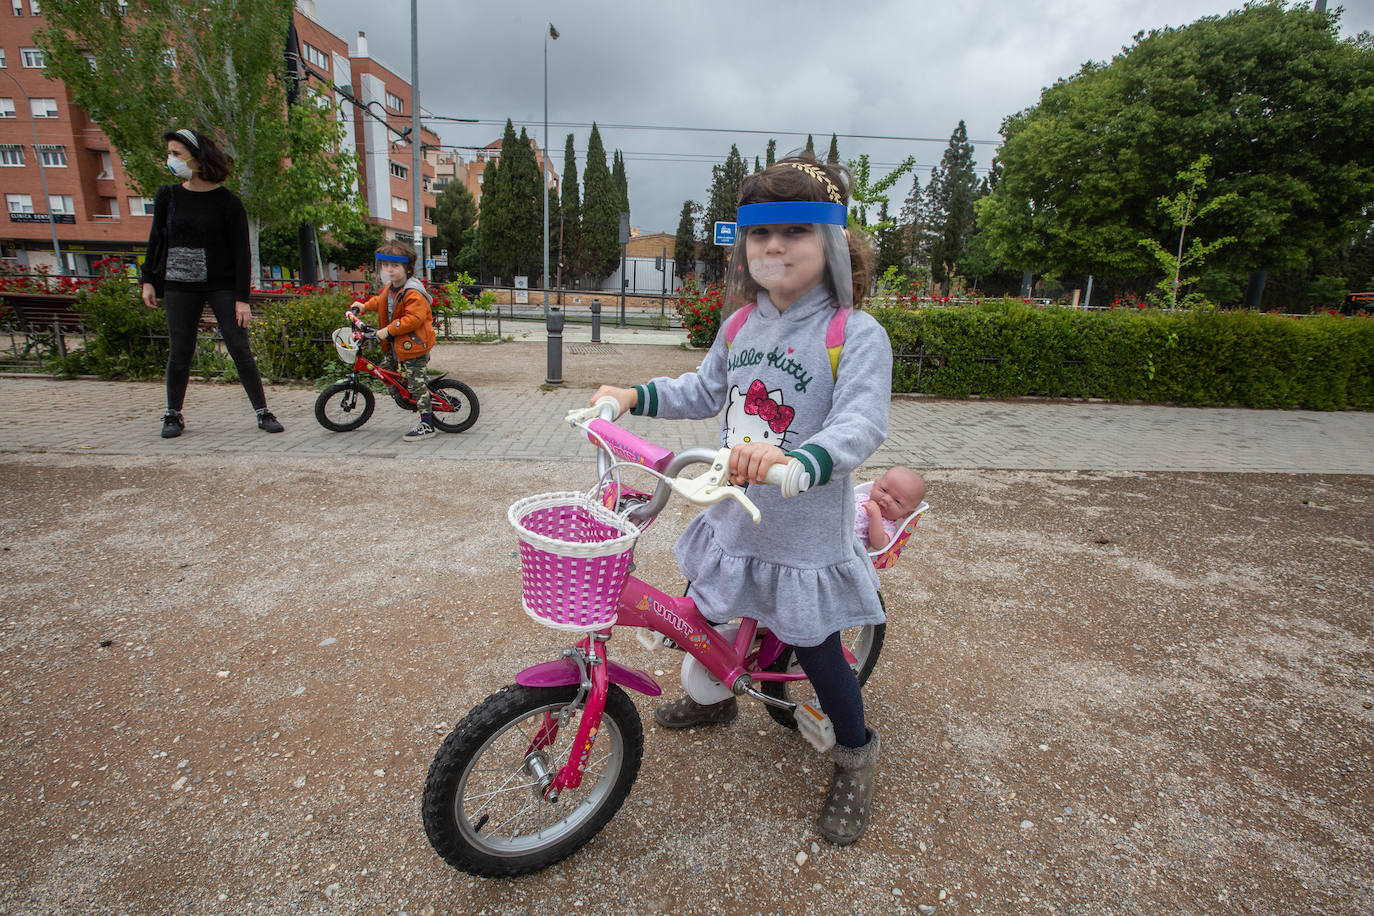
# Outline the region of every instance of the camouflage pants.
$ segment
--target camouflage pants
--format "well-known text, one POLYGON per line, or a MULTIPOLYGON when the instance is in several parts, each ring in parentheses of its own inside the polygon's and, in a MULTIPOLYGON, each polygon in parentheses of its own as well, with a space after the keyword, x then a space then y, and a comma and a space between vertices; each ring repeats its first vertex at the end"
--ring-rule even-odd
POLYGON ((382 362, 383 367, 401 372, 405 380, 406 386, 411 396, 416 402, 420 414, 432 413, 431 395, 427 385, 427 376, 426 369, 431 357, 427 353, 401 362, 398 366, 394 351, 384 354, 382 362))

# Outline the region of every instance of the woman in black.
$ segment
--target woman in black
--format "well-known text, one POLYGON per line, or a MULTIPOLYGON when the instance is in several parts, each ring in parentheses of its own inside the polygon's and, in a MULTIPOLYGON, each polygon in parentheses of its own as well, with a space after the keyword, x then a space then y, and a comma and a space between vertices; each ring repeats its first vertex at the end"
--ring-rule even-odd
POLYGON ((262 430, 270 433, 283 432, 283 426, 267 408, 262 381, 250 348, 246 329, 252 318, 249 302, 250 253, 247 216, 240 200, 222 185, 230 171, 230 160, 209 137, 187 128, 165 133, 168 169, 183 182, 159 188, 155 201, 154 220, 142 273, 142 299, 149 308, 157 308, 158 284, 164 284, 164 300, 170 343, 166 382, 167 404, 161 435, 166 439, 181 435, 185 425, 181 414, 204 303, 209 303, 262 430))

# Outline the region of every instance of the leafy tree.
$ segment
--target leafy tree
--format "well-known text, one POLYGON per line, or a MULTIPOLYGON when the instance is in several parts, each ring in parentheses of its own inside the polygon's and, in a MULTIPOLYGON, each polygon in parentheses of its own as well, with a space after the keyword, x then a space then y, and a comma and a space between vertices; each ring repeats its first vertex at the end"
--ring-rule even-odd
POLYGON ((363 222, 349 228, 332 230, 320 240, 321 256, 325 262, 334 264, 345 270, 354 270, 372 266, 376 250, 384 241, 385 231, 380 225, 363 222))
POLYGON ((1210 215, 1209 225, 1218 236, 1234 236, 1239 242, 1215 253, 1212 267, 1241 276, 1252 268, 1297 268, 1355 237, 1366 223, 1362 211, 1374 195, 1374 44, 1368 35, 1342 41, 1338 33, 1338 14, 1260 0, 1222 17, 1206 17, 1186 27, 1142 33, 1108 64, 1089 63, 1043 92, 1038 104, 1003 121, 1000 180, 978 210, 991 252, 1001 261, 1053 273, 1092 273, 1100 279, 1131 279, 1150 273, 1152 260, 1137 239, 1166 237, 1171 229, 1168 215, 1152 204, 1173 192, 1174 177, 1206 150, 1214 160, 1209 186, 1219 195, 1235 194, 1210 215))
MULTIPOLYGON (((1206 257, 1236 240, 1232 235, 1204 243, 1194 235, 1185 251, 1186 232, 1205 216, 1229 202, 1235 193, 1212 198, 1204 203, 1199 199, 1206 186, 1206 171, 1211 163, 1211 157, 1203 153, 1189 168, 1176 175, 1185 187, 1172 197, 1161 197, 1158 203, 1169 215, 1173 224, 1178 230, 1178 244, 1176 253, 1170 251, 1153 238, 1139 239, 1139 244, 1146 248, 1165 272, 1165 277, 1156 284, 1157 293, 1153 298, 1156 304, 1173 308, 1179 306, 1180 288, 1194 284, 1199 278, 1181 276, 1184 269, 1197 269, 1206 257)), ((1184 306, 1196 305, 1205 298, 1195 292, 1184 299, 1184 306)))
MULTIPOLYGON (((704 233, 708 241, 714 238, 714 223, 718 221, 734 221, 737 212, 740 185, 746 176, 746 166, 737 146, 733 144, 724 164, 713 167, 713 181, 706 210, 703 216, 704 233)), ((709 282, 714 282, 723 278, 726 268, 727 247, 710 244, 706 246, 703 258, 709 282)))
POLYGON ((840 161, 838 147, 837 135, 832 133, 832 136, 826 158, 826 162, 832 164, 838 164, 840 161))
POLYGON ((583 222, 584 272, 589 276, 599 280, 611 274, 620 262, 619 219, 622 202, 620 193, 607 165, 604 146, 597 126, 594 121, 589 139, 584 180, 583 222))
POLYGON ((890 267, 900 268, 904 266, 903 229, 897 222, 889 217, 889 201, 885 198, 879 202, 879 220, 873 230, 875 238, 877 259, 877 270, 880 274, 890 267))
POLYGON ((191 126, 212 136, 235 161, 229 186, 240 196, 247 212, 254 255, 253 276, 258 276, 257 250, 260 229, 265 226, 297 227, 301 222, 346 229, 363 223, 362 207, 354 189, 358 169, 333 103, 311 92, 287 109, 283 54, 294 5, 292 0, 205 0, 191 4, 174 0, 144 0, 125 9, 104 0, 47 0, 42 9, 46 24, 34 34, 43 49, 47 75, 64 82, 73 99, 108 135, 134 185, 147 197, 168 180, 162 132, 170 126, 191 126))
POLYGON ((456 179, 451 181, 438 196, 435 207, 436 249, 448 249, 451 257, 456 261, 463 246, 465 233, 475 224, 477 215, 477 203, 462 181, 456 179))
POLYGON ((869 207, 882 203, 887 204, 887 191, 905 174, 914 169, 915 161, 912 155, 903 160, 891 173, 876 181, 871 180, 871 168, 868 154, 861 154, 858 160, 851 160, 847 165, 853 175, 853 184, 850 194, 851 200, 850 219, 859 226, 867 226, 867 212, 869 207))
POLYGON ((580 201, 573 134, 568 134, 565 144, 563 174, 562 178, 559 222, 561 261, 570 274, 579 275, 582 269, 581 244, 582 232, 582 209, 580 201))
POLYGON ((699 204, 688 199, 683 205, 675 239, 674 258, 678 277, 685 281, 694 274, 698 243, 695 230, 696 216, 700 209, 699 204))

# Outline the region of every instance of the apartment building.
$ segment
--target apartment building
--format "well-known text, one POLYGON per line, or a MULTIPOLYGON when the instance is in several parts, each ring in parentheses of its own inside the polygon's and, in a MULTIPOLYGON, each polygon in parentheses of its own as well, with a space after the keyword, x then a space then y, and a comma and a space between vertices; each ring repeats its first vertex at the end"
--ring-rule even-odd
MULTIPOLYGON (((89 274, 94 261, 112 255, 133 263, 142 255, 151 225, 152 201, 131 188, 117 152, 102 131, 73 101, 63 82, 48 78, 33 33, 43 25, 40 0, 10 0, 0 6, 0 193, 4 198, 7 219, 0 223, 0 260, 27 269, 59 267, 53 237, 66 274, 89 274)), ((301 0, 294 16, 304 64, 310 71, 309 90, 332 92, 359 162, 358 186, 371 221, 385 227, 386 237, 413 241, 412 153, 409 138, 399 134, 411 126, 410 83, 369 56, 363 32, 353 47, 315 21, 314 2, 301 0)), ((433 237, 433 163, 422 163, 423 235, 433 237)), ((438 135, 422 127, 422 145, 438 149, 438 135)))
MULTIPOLYGON (((502 141, 498 139, 482 148, 473 151, 471 157, 464 157, 458 150, 446 154, 441 151, 434 153, 433 163, 436 169, 436 191, 441 192, 451 182, 461 182, 472 195, 480 210, 482 191, 482 179, 487 163, 494 161, 499 163, 502 141)), ((555 200, 561 192, 561 178, 550 160, 548 167, 548 187, 552 190, 555 200)), ((530 142, 538 168, 545 169, 545 153, 531 137, 530 142)))

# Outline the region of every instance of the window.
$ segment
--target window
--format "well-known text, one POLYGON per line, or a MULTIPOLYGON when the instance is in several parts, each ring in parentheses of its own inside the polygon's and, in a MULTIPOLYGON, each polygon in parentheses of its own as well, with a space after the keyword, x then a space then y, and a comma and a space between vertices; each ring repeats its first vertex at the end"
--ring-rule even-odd
POLYGON ((25 160, 23 147, 19 145, 0 145, 0 166, 7 167, 21 167, 25 165, 25 160))
POLYGON ((99 180, 109 180, 113 179, 113 168, 111 155, 107 152, 99 152, 100 169, 96 177, 99 180))
POLYGON ((3 48, 0 48, 0 68, 6 68, 7 66, 5 52, 3 48))
POLYGON ((6 194, 6 199, 8 212, 13 213, 34 213, 33 204, 31 196, 27 194, 6 194))
POLYGON ((435 208, 431 207, 425 207, 424 209, 426 222, 433 223, 435 219, 435 208))
POLYGON ((23 68, 38 69, 43 68, 44 64, 42 50, 37 48, 21 48, 21 59, 23 68))
POLYGON ((408 212, 409 208, 409 202, 404 198, 393 196, 392 201, 392 208, 399 212, 408 212))
POLYGON ((386 106, 398 112, 404 112, 404 104, 402 99, 389 91, 386 92, 386 106))
POLYGON ((408 175, 408 169, 395 162, 389 162, 389 170, 391 175, 400 179, 406 179, 408 175))
POLYGON ((41 164, 46 167, 66 168, 68 164, 64 146, 47 146, 39 145, 38 150, 41 164))
POLYGON ((0 98, 0 118, 12 118, 16 117, 16 111, 13 98, 0 98))
POLYGON ((107 198, 102 198, 102 202, 106 207, 104 215, 112 219, 117 219, 121 216, 117 198, 109 197, 107 198))
POLYGON ((40 10, 40 4, 39 0, 29 0, 29 4, 32 15, 37 16, 41 15, 40 10))
POLYGON ((57 103, 55 98, 30 98, 31 113, 34 118, 54 118, 58 117, 57 103))
POLYGON ((304 55, 307 61, 327 72, 330 68, 330 59, 329 55, 313 46, 308 43, 302 42, 304 55))
POLYGON ((141 197, 128 197, 130 216, 154 216, 155 201, 151 198, 141 197))
POLYGON ((74 199, 72 195, 49 195, 49 209, 52 214, 74 214, 74 199))
POLYGON ((22 0, 12 0, 13 15, 22 17, 24 14, 22 0))

